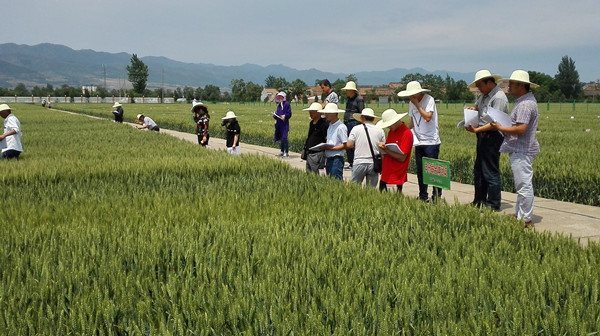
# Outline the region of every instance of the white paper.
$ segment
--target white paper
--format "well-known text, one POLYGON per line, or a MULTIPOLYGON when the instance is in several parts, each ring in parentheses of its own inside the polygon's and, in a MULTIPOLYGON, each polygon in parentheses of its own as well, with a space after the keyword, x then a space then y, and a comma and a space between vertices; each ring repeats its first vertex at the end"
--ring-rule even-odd
POLYGON ((309 148, 309 150, 316 151, 321 151, 327 149, 325 148, 328 144, 326 143, 321 143, 319 144, 309 148))
POLYGON ((278 115, 274 112, 272 112, 273 115, 279 119, 282 119, 281 116, 278 115))
POLYGON ((467 127, 469 125, 474 126, 472 127, 477 127, 479 123, 479 118, 478 111, 469 109, 464 109, 464 120, 463 120, 457 124, 457 128, 463 127, 467 127))
POLYGON ((404 154, 404 152, 399 148, 398 144, 394 143, 389 143, 385 144, 386 147, 389 151, 400 154, 404 154))
POLYGON ((512 121, 509 115, 501 111, 491 107, 487 107, 487 114, 481 118, 487 122, 496 122, 503 126, 504 127, 511 127, 512 125, 512 121))

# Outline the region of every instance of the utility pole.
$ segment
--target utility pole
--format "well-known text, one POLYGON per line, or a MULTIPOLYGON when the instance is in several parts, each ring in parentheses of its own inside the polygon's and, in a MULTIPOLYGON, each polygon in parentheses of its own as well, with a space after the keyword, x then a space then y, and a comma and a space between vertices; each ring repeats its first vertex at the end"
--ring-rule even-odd
POLYGON ((164 101, 164 68, 162 68, 162 80, 161 97, 161 103, 165 102, 164 101))
POLYGON ((104 89, 107 90, 106 77, 106 69, 105 64, 103 64, 104 80, 104 89))

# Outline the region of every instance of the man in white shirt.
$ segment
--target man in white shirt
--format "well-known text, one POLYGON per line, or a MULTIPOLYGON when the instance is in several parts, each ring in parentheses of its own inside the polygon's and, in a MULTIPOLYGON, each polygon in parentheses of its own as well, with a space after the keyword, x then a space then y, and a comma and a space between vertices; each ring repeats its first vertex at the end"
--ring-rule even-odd
POLYGON ((21 141, 21 126, 19 121, 16 116, 13 115, 10 107, 6 104, 0 104, 0 115, 4 120, 4 127, 3 134, 0 135, 0 146, 2 153, 0 156, 0 160, 5 159, 18 159, 23 149, 21 141))
POLYGON ((338 119, 338 113, 346 112, 343 110, 339 110, 336 103, 328 103, 323 110, 318 110, 318 112, 324 114, 327 120, 330 124, 327 131, 326 145, 324 146, 326 159, 326 174, 339 180, 343 180, 344 152, 348 138, 347 127, 338 119))
POLYGON ((347 145, 348 148, 354 148, 354 162, 352 168, 352 181, 361 184, 366 177, 366 185, 376 188, 379 178, 379 172, 373 171, 374 163, 373 156, 379 156, 378 143, 385 141, 385 134, 382 128, 376 128, 373 122, 381 118, 374 116, 374 111, 370 108, 364 108, 361 113, 354 113, 352 117, 363 124, 352 128, 349 135, 347 145))

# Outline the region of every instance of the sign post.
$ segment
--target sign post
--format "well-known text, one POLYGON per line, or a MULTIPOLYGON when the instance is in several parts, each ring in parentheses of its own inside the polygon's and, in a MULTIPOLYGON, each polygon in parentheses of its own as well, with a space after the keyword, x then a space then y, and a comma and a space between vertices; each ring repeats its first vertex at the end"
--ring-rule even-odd
POLYGON ((423 157, 423 183, 444 189, 450 190, 451 180, 451 171, 449 162, 425 157, 423 157))

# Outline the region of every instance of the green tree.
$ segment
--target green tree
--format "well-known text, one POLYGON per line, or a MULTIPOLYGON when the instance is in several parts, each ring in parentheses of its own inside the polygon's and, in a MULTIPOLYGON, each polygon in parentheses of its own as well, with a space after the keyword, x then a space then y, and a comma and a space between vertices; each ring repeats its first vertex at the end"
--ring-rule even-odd
POLYGON ((286 92, 289 90, 290 84, 285 78, 281 77, 276 78, 272 75, 269 75, 265 80, 265 87, 268 88, 273 88, 277 90, 278 91, 282 91, 286 92))
POLYGON ((348 74, 350 75, 346 76, 345 81, 347 82, 352 81, 356 83, 358 86, 358 81, 356 75, 354 74, 348 74))
POLYGON ((214 85, 208 85, 204 86, 203 96, 203 100, 211 101, 216 102, 220 100, 221 99, 221 95, 220 88, 214 85))
POLYGON ((576 71, 575 62, 571 58, 567 56, 563 56, 561 61, 558 67, 558 72, 555 77, 557 81, 559 89, 566 99, 575 99, 581 96, 582 92, 582 85, 579 80, 579 75, 577 69, 576 71))
POLYGON ((194 98, 195 90, 193 87, 185 86, 183 90, 183 96, 188 102, 192 102, 192 101, 194 98))
POLYGON ((14 88, 13 92, 15 96, 27 96, 31 95, 31 94, 25 85, 26 84, 20 83, 14 88))
POLYGON ((246 97, 245 101, 259 101, 263 88, 263 87, 259 85, 252 82, 248 82, 245 89, 246 97))
POLYGON ((242 79, 233 79, 230 83, 232 94, 232 101, 237 102, 245 101, 244 100, 246 96, 246 84, 244 80, 242 79))
POLYGON ((533 71, 529 71, 530 81, 541 86, 532 91, 534 95, 538 101, 554 101, 560 99, 562 94, 559 89, 557 80, 551 76, 543 73, 533 71))
POLYGON ((139 94, 143 94, 147 84, 148 74, 148 68, 137 56, 137 54, 133 54, 131 58, 131 64, 126 67, 128 74, 128 80, 132 83, 134 92, 139 94))
POLYGON ((303 81, 300 79, 296 79, 295 81, 291 83, 289 90, 290 89, 289 95, 290 94, 289 100, 291 101, 294 97, 296 97, 304 103, 308 101, 306 93, 309 88, 307 84, 303 81))

